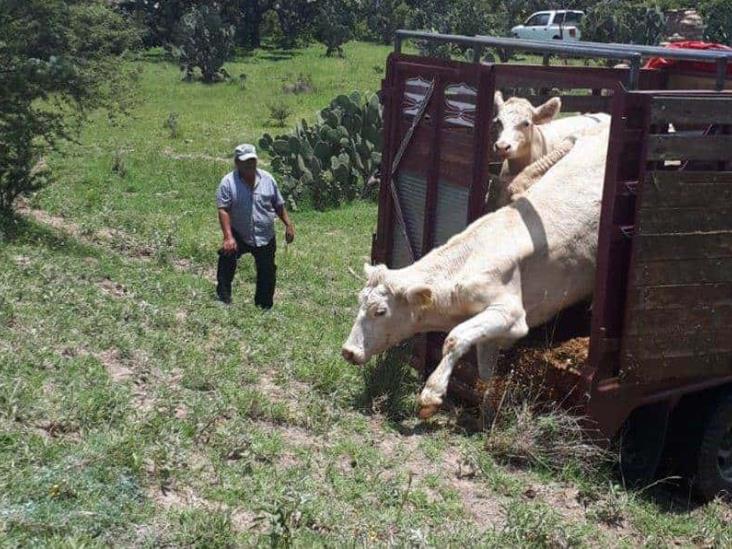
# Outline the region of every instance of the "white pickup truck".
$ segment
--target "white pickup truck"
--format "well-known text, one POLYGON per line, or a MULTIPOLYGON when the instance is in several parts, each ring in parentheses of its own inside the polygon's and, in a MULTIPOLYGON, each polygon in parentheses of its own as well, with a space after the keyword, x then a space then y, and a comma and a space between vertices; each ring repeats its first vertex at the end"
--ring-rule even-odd
POLYGON ((581 20, 585 12, 574 10, 549 10, 534 13, 528 18, 524 24, 516 26, 511 29, 512 36, 516 38, 536 40, 552 40, 579 41, 581 36, 579 25, 581 20))

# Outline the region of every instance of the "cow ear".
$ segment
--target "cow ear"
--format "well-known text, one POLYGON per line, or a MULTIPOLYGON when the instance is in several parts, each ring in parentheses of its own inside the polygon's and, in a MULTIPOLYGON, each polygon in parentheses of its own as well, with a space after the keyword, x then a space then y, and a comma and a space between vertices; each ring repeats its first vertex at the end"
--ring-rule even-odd
POLYGON ((409 287, 406 291, 406 297, 409 304, 421 308, 428 308, 432 306, 433 302, 433 294, 432 289, 430 286, 423 284, 419 284, 409 287))
POLYGON ((555 96, 540 106, 534 109, 533 122, 536 124, 542 124, 550 122, 555 117, 558 115, 561 109, 561 99, 555 96))
POLYGON ((504 103, 504 99, 501 91, 496 91, 494 95, 494 104, 496 108, 497 111, 501 109, 503 107, 504 103))
POLYGON ((364 272, 367 278, 367 284, 375 285, 383 281, 384 275, 386 273, 387 269, 385 265, 381 264, 373 266, 368 263, 364 263, 364 272))

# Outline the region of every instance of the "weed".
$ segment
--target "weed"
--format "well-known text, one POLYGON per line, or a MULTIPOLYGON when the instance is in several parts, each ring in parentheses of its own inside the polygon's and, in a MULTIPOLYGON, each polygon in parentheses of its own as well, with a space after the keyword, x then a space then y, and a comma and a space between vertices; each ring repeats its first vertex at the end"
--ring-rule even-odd
POLYGON ((125 159, 123 152, 118 149, 114 153, 112 161, 111 172, 117 175, 121 178, 125 178, 127 174, 127 170, 126 166, 125 159))
POLYGON ((175 112, 170 112, 166 118, 163 123, 163 128, 168 130, 170 138, 173 139, 177 138, 179 135, 179 113, 175 112))
POLYGON ((532 390, 516 385, 507 388, 500 407, 495 414, 486 443, 486 448, 495 458, 508 463, 534 466, 548 471, 561 472, 571 468, 578 470, 585 476, 595 475, 607 467, 612 455, 588 438, 580 417, 562 409, 557 405, 540 405, 536 398, 530 394, 532 390))
POLYGON ((312 76, 300 73, 294 82, 283 84, 282 89, 283 93, 299 95, 300 94, 313 92, 315 88, 312 82, 312 76))
POLYGON ((412 414, 415 408, 415 396, 418 386, 415 374, 409 364, 412 345, 408 343, 390 349, 373 364, 365 367, 362 372, 363 382, 363 390, 357 399, 357 405, 365 409, 370 413, 381 414, 392 420, 398 421, 412 414))
POLYGON ((274 121, 278 127, 285 127, 287 119, 291 116, 293 111, 289 106, 284 103, 280 102, 281 103, 271 104, 268 106, 270 113, 270 119, 274 121))

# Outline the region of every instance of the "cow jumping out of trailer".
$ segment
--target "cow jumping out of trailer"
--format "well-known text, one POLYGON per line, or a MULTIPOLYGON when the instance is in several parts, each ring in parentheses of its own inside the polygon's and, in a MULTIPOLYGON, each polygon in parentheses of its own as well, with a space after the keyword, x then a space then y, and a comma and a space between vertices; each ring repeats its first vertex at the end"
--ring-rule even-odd
POLYGON ((443 357, 419 396, 420 416, 426 419, 437 411, 447 390, 449 378, 456 363, 472 346, 478 344, 480 377, 489 378, 499 349, 508 347, 527 334, 529 328, 544 323, 563 309, 590 296, 594 282, 598 228, 609 131, 606 125, 598 125, 594 131, 588 131, 578 140, 573 149, 521 197, 511 204, 476 220, 463 231, 410 266, 400 269, 366 265, 367 284, 359 295, 360 307, 350 334, 342 349, 343 358, 354 364, 363 364, 371 357, 416 334, 433 331, 449 332, 443 348, 443 357))
POLYGON ((555 97, 535 108, 526 98, 512 97, 504 101, 502 93, 497 91, 494 98, 494 103, 497 114, 495 121, 501 130, 494 146, 496 152, 503 161, 498 181, 496 207, 505 206, 526 189, 524 180, 523 185, 514 185, 514 180, 525 168, 558 148, 564 147, 565 154, 572 145, 565 140, 571 136, 579 136, 598 125, 610 125, 610 116, 604 113, 580 115, 556 119, 561 109, 561 98, 555 97))

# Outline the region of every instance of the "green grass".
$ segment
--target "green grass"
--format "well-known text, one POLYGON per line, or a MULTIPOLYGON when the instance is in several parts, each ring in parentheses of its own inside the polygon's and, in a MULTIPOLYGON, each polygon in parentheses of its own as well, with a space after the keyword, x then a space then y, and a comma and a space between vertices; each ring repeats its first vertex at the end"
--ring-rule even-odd
POLYGON ((375 204, 357 203, 337 211, 294 213, 299 237, 294 245, 278 250, 279 283, 275 309, 264 315, 251 304, 254 280, 252 261, 242 260, 234 291, 235 304, 228 309, 214 302, 211 276, 219 239, 212 196, 233 145, 269 131, 266 104, 279 96, 281 85, 301 72, 312 75, 317 92, 288 98, 299 117, 313 118, 315 111, 340 92, 376 90, 388 48, 350 43, 345 60, 324 58, 321 46, 288 53, 262 51, 227 66, 230 73, 249 75, 245 92, 232 83, 209 86, 181 82, 176 68, 153 56, 142 64, 141 101, 132 118, 115 125, 98 115, 86 129, 79 144, 66 146, 66 156, 49 157, 56 183, 31 201, 57 218, 0 220, 0 545, 88 546, 376 545, 496 546, 599 545, 730 545, 730 508, 718 503, 695 509, 611 486, 612 477, 582 478, 576 474, 500 465, 485 449, 485 435, 467 432, 455 414, 443 414, 427 425, 414 420, 414 395, 419 384, 398 353, 363 370, 344 364, 338 352, 352 322, 359 283, 348 273, 367 257, 376 216, 375 204), (163 125, 170 112, 179 112, 180 135, 173 140, 163 125), (116 152, 121 151, 124 177, 111 171, 116 152), (176 161, 170 154, 194 155, 176 161))

